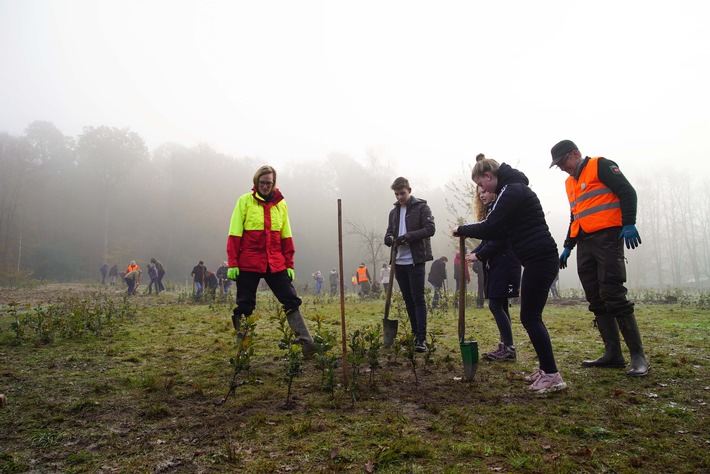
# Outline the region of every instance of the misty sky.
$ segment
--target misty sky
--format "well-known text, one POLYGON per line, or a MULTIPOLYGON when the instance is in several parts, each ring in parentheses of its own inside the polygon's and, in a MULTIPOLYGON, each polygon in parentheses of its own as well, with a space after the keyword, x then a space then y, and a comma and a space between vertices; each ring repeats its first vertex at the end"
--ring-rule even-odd
POLYGON ((68 136, 80 135, 83 126, 129 127, 144 137, 150 149, 170 140, 188 146, 203 142, 234 156, 256 156, 273 165, 324 159, 330 152, 343 152, 360 159, 373 147, 419 190, 443 185, 479 152, 515 165, 528 174, 547 211, 564 216, 568 213, 561 171, 548 169, 550 147, 561 138, 574 139, 584 154, 614 158, 633 182, 634 174, 662 171, 668 163, 689 167, 695 176, 707 175, 710 146, 710 30, 706 25, 710 10, 708 1, 485 2, 415 1, 200 1, 0 0, 0 130, 19 136, 32 120, 49 120, 68 136))

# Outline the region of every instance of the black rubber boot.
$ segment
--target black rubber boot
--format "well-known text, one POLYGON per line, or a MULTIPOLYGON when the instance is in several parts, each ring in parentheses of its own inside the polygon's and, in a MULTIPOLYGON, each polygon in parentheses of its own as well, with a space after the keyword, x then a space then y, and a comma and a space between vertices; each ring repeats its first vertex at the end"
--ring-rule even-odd
POLYGON ((303 317, 298 309, 297 309, 287 313, 287 319, 289 326, 296 336, 296 341, 301 344, 304 358, 309 359, 313 357, 317 351, 317 347, 314 343, 303 317))
POLYGON ((631 357, 631 362, 627 371, 627 376, 644 376, 648 374, 650 366, 645 357, 641 340, 640 332, 636 321, 635 314, 623 316, 618 317, 618 324, 626 344, 630 351, 631 357))
POLYGON ((593 360, 585 360, 581 362, 582 367, 617 368, 622 368, 626 367, 626 362, 621 351, 620 343, 619 328, 616 320, 613 316, 607 315, 596 317, 595 321, 605 346, 605 353, 597 359, 593 360))

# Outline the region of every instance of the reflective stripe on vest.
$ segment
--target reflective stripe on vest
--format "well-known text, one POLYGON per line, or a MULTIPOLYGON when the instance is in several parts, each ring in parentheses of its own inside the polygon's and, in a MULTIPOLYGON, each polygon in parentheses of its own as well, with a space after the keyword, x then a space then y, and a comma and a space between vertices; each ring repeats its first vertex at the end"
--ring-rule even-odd
POLYGON ((581 229, 587 233, 592 233, 602 229, 610 227, 621 226, 621 218, 620 199, 598 179, 598 158, 591 158, 583 169, 578 180, 571 176, 567 178, 566 188, 573 220, 570 226, 570 237, 576 237, 581 229))

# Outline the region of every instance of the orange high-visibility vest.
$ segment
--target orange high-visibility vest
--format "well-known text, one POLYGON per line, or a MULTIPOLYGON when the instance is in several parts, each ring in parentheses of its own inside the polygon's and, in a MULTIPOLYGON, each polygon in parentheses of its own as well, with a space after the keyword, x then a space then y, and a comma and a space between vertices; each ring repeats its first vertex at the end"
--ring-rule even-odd
POLYGON ((361 283, 369 280, 367 276, 367 268, 365 267, 358 267, 357 271, 358 281, 359 282, 361 283))
POLYGON ((619 198, 599 180, 598 171, 598 163, 599 157, 590 158, 577 180, 572 175, 566 179, 566 189, 573 218, 570 228, 570 237, 574 238, 578 235, 580 228, 586 233, 592 233, 602 229, 623 225, 619 198))

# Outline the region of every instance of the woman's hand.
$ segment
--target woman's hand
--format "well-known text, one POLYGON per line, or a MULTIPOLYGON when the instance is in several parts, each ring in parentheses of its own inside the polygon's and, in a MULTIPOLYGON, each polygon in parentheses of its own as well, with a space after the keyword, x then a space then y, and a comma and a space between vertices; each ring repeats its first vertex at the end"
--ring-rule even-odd
POLYGON ((458 232, 458 226, 452 228, 452 236, 455 237, 460 237, 460 234, 458 232))
POLYGON ((477 255, 474 253, 467 253, 465 259, 468 262, 474 262, 478 261, 477 255))

